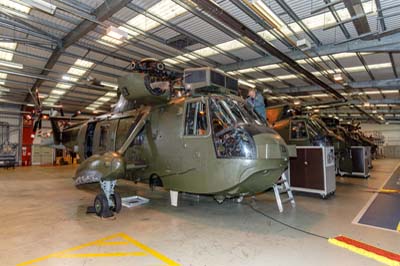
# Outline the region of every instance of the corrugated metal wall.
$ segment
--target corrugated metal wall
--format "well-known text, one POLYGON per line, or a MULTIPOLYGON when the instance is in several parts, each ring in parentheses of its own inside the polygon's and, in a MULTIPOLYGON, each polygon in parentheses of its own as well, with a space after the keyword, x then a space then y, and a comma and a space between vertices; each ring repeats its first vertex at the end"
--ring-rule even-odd
POLYGON ((385 142, 383 146, 383 153, 386 158, 400 158, 400 125, 387 125, 367 124, 362 124, 361 126, 361 130, 367 132, 371 132, 376 131, 382 133, 382 134, 385 138, 385 142))

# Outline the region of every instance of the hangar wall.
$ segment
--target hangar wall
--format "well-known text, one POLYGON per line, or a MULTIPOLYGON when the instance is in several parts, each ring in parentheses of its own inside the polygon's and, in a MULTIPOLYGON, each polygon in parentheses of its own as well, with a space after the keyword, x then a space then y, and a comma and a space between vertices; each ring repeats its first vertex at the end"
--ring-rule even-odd
POLYGON ((367 124, 361 124, 361 129, 367 136, 374 133, 379 133, 383 135, 385 140, 383 147, 383 155, 387 158, 400 158, 400 125, 395 124, 391 125, 385 125, 387 124, 382 125, 366 123, 367 124))

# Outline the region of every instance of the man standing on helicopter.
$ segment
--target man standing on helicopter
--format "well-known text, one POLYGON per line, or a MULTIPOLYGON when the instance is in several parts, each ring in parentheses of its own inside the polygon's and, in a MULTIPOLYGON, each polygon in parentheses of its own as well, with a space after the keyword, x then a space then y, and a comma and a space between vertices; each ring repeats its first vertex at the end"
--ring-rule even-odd
POLYGON ((265 105, 263 96, 255 89, 250 89, 248 93, 247 103, 251 106, 256 113, 266 121, 266 113, 265 109, 266 107, 265 105))

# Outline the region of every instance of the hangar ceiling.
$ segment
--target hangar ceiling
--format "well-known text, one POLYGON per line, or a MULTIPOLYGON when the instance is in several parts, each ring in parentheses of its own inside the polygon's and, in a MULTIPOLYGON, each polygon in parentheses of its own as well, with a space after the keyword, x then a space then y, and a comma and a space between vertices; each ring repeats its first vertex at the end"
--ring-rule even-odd
POLYGON ((116 79, 126 73, 131 60, 152 57, 162 60, 171 67, 180 70, 185 67, 210 66, 219 68, 240 79, 242 86, 255 86, 263 92, 270 105, 289 103, 308 105, 310 111, 318 111, 344 119, 371 119, 364 113, 360 113, 357 107, 362 109, 379 121, 394 123, 400 122, 399 74, 400 60, 400 31, 398 27, 400 16, 400 4, 395 0, 310 0, 306 1, 286 0, 222 0, 214 1, 221 8, 264 40, 271 44, 334 89, 348 100, 347 104, 337 103, 332 95, 303 75, 292 69, 288 64, 269 54, 253 40, 242 35, 240 30, 228 26, 200 8, 196 1, 160 0, 141 0, 137 1, 107 0, 50 0, 46 1, 56 8, 53 14, 30 3, 44 1, 11 0, 0 0, 0 102, 27 104, 31 101, 30 92, 38 89, 44 106, 50 107, 62 105, 66 111, 105 112, 116 100, 116 79), (121 40, 107 31, 112 26, 129 34, 126 39, 121 40), (306 40, 310 45, 304 52, 298 48, 296 42, 306 40), (342 81, 334 81, 338 74, 342 81))

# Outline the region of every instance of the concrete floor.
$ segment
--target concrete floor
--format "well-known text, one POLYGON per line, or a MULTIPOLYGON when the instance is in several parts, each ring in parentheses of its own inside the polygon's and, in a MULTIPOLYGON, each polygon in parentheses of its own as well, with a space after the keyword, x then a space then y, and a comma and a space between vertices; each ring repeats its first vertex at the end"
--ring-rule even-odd
MULTIPOLYGON (((169 194, 161 189, 151 193, 146 186, 121 181, 118 190, 125 196, 138 194, 150 198, 150 203, 131 209, 123 208, 122 212, 114 219, 105 220, 85 213, 87 205, 91 204, 98 190, 97 186, 91 185, 81 189, 75 189, 71 180, 75 167, 65 166, 63 167, 21 167, 14 170, 0 170, 0 202, 2 203, 0 229, 0 265, 121 265, 174 265, 173 261, 168 261, 163 255, 181 265, 261 265, 382 265, 375 261, 329 244, 327 240, 314 237, 288 228, 257 213, 247 205, 253 202, 251 198, 246 198, 240 205, 229 200, 220 205, 208 197, 201 197, 199 201, 190 197, 180 198, 180 206, 176 208, 169 205, 169 194), (115 243, 94 242, 86 246, 79 246, 117 233, 124 233, 109 240, 115 243), (74 250, 48 257, 44 256, 74 247, 74 250), (29 261, 37 258, 42 258, 37 261, 29 261)), ((329 237, 333 237, 341 234, 396 253, 400 253, 400 234, 353 224, 352 221, 374 193, 365 191, 369 188, 379 188, 398 164, 399 160, 386 159, 374 161, 374 167, 368 180, 356 178, 338 178, 336 196, 324 201, 318 197, 301 194, 295 194, 297 206, 294 210, 288 204, 281 215, 278 211, 271 191, 257 197, 254 206, 266 213, 289 224, 329 237)))

